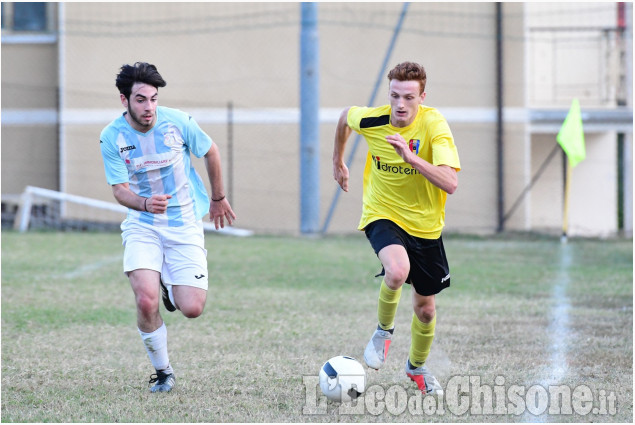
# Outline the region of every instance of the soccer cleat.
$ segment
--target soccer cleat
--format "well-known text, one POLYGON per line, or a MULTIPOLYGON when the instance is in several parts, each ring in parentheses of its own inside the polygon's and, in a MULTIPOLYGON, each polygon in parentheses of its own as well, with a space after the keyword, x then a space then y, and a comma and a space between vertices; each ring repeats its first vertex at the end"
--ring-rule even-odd
POLYGON ((382 367, 385 361, 391 341, 392 334, 392 330, 384 330, 378 327, 372 336, 364 352, 364 358, 366 365, 370 368, 378 370, 382 367))
POLYGON ((163 303, 166 309, 170 312, 172 312, 176 310, 176 308, 172 303, 170 300, 167 287, 165 285, 162 280, 163 279, 160 279, 160 283, 163 303))
POLYGON ((150 388, 150 392, 168 392, 172 389, 175 384, 175 376, 173 373, 167 374, 162 371, 157 371, 157 373, 150 376, 149 384, 156 384, 150 388))
POLYGON ((443 395, 443 389, 437 380, 430 372, 425 365, 416 368, 411 365, 408 358, 406 364, 405 371, 407 376, 414 382, 416 383, 420 391, 425 395, 443 395))

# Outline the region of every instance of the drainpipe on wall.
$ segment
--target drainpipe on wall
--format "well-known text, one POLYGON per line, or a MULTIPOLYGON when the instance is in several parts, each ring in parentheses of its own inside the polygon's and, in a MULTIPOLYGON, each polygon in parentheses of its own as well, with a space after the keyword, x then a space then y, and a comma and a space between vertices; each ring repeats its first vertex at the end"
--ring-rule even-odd
POLYGON ((504 229, 504 169, 503 146, 503 72, 502 49, 503 49, 502 40, 503 35, 502 24, 503 19, 502 14, 502 3, 497 1, 496 6, 496 85, 497 107, 497 125, 496 134, 497 156, 497 179, 498 203, 497 207, 498 215, 498 221, 497 232, 501 233, 504 229))
MULTIPOLYGON (((633 231, 633 154, 633 131, 623 134, 623 175, 622 192, 623 212, 622 232, 625 237, 632 237, 633 231)), ((633 47, 632 42, 633 32, 632 11, 632 3, 625 3, 623 2, 618 4, 618 27, 623 28, 624 55, 625 77, 625 107, 632 110, 633 105, 632 98, 633 95, 632 88, 633 81, 632 70, 633 59, 632 52, 633 47)))
POLYGON ((320 127, 319 114, 320 103, 319 96, 319 50, 318 17, 317 3, 301 3, 300 71, 300 199, 300 229, 302 234, 313 234, 319 232, 320 192, 319 188, 320 174, 319 164, 320 154, 320 144, 319 131, 320 127))
POLYGON ((66 173, 65 128, 64 118, 65 114, 65 26, 65 6, 64 2, 59 2, 57 6, 58 17, 57 34, 58 32, 57 42, 58 78, 58 104, 57 109, 58 131, 58 149, 59 185, 58 190, 61 192, 66 192, 66 182, 65 177, 66 173))

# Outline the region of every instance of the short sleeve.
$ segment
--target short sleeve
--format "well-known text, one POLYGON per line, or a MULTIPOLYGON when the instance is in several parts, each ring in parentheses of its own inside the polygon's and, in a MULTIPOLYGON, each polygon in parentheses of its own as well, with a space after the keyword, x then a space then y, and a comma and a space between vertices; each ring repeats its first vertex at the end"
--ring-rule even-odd
POLYGON ((108 138, 107 133, 103 132, 100 136, 100 146, 106 177, 108 184, 112 185, 129 182, 128 171, 126 166, 121 158, 114 142, 108 138))
POLYGON ((354 131, 358 133, 361 131, 360 124, 362 119, 365 115, 365 113, 370 109, 366 107, 351 106, 349 109, 347 116, 347 125, 354 131))
POLYGON ((434 123, 432 140, 433 162, 434 165, 447 165, 459 171, 461 168, 458 153, 453 136, 445 118, 441 116, 434 123))
POLYGON ((187 132, 185 141, 192 153, 199 158, 204 156, 210 149, 213 143, 212 139, 201 129, 193 117, 189 116, 186 125, 187 132))

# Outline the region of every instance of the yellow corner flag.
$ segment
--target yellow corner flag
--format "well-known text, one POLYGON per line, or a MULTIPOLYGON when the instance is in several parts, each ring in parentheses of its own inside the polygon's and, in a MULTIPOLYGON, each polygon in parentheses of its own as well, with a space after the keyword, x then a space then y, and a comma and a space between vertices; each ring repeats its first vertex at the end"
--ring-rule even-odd
POLYGON ((580 107, 578 99, 573 99, 571 107, 567 115, 557 136, 557 141, 565 152, 569 160, 570 167, 574 167, 580 162, 585 159, 586 154, 583 128, 580 107))

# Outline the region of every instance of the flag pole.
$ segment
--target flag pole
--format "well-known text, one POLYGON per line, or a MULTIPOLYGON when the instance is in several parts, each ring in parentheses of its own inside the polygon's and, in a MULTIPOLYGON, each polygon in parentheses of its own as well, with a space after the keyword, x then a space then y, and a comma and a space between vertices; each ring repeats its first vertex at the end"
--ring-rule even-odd
POLYGON ((570 189, 571 173, 572 168, 565 159, 564 163, 564 167, 566 168, 565 174, 564 195, 564 199, 562 227, 561 243, 565 244, 567 241, 568 226, 569 206, 570 189))

